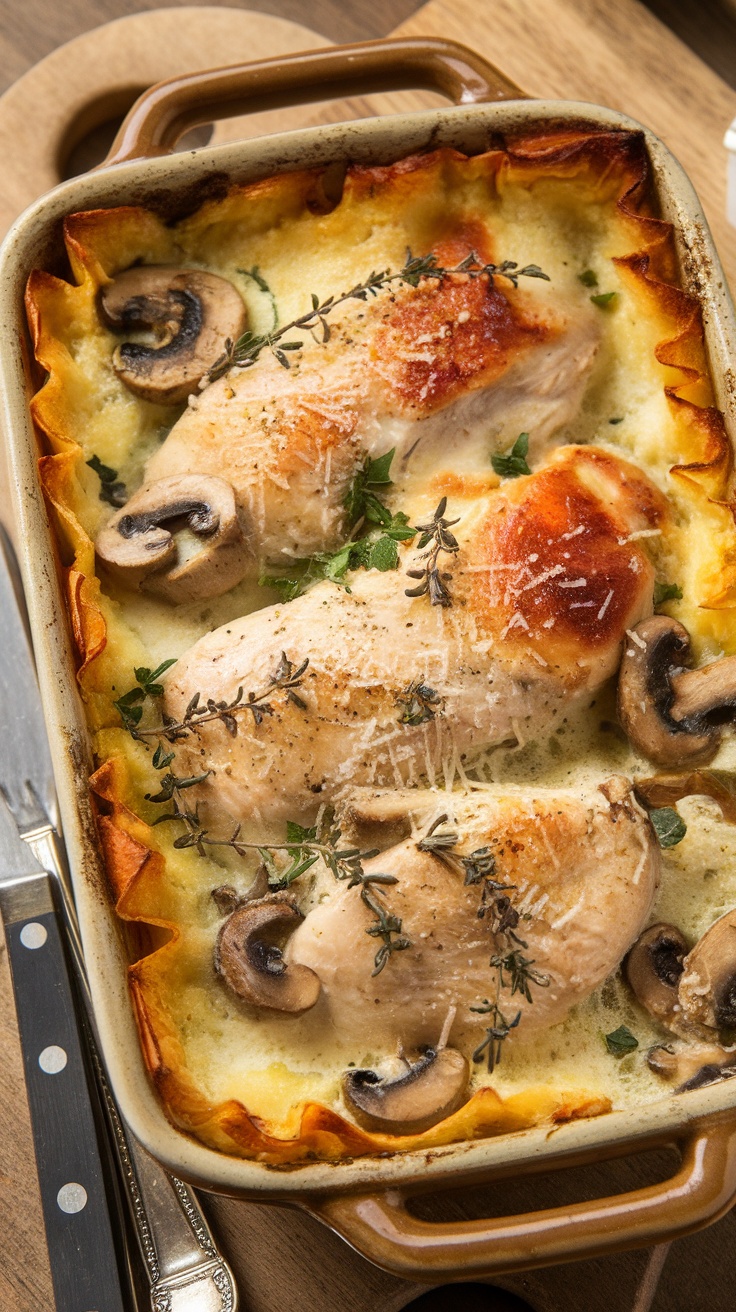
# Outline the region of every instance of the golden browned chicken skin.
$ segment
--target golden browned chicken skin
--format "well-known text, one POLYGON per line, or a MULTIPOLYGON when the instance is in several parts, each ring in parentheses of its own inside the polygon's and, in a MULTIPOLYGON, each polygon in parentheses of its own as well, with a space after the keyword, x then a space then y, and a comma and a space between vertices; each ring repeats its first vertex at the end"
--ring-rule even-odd
POLYGON ((178 662, 166 682, 165 710, 179 720, 196 692, 220 701, 267 690, 284 652, 295 667, 309 659, 298 691, 303 707, 276 690, 270 697, 272 712, 260 720, 240 712, 236 737, 217 719, 204 724, 178 747, 178 758, 187 773, 211 772, 198 790, 202 803, 231 817, 282 826, 286 819, 312 815, 319 804, 334 801, 347 786, 449 785, 477 754, 493 744, 524 739, 529 723, 537 735, 616 672, 626 631, 651 610, 654 573, 640 537, 663 523, 665 499, 639 471, 617 457, 589 446, 561 448, 542 471, 507 483, 485 498, 459 505, 458 554, 447 558, 452 605, 432 607, 427 596, 407 597, 406 565, 417 563, 417 551, 407 550, 397 572, 357 571, 350 579, 350 591, 325 581, 297 600, 260 610, 206 635, 178 662), (435 715, 419 725, 405 722, 407 690, 417 680, 435 690, 435 715))
MULTIPOLYGON (((575 414, 598 343, 598 328, 590 309, 575 307, 575 317, 547 308, 529 289, 514 289, 506 278, 486 279, 458 275, 381 295, 374 302, 349 301, 330 320, 330 341, 317 344, 303 331, 304 348, 285 370, 267 350, 246 370, 234 368, 195 398, 146 467, 145 484, 182 474, 215 474, 233 484, 252 550, 252 570, 334 549, 347 527, 343 501, 356 471, 366 458, 396 448, 393 477, 400 480, 408 468, 459 455, 487 467, 489 449, 502 447, 524 429, 531 433, 531 451, 541 454, 550 436, 575 414)), ((448 260, 469 253, 465 247, 444 251, 448 260)))

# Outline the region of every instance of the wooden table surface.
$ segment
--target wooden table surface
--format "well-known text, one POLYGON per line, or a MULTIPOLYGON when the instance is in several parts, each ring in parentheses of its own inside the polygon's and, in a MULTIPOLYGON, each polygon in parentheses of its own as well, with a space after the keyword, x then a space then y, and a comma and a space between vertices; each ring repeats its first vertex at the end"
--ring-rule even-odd
MULTIPOLYGON (((421 7, 410 0, 251 0, 249 8, 305 25, 334 42, 386 35, 396 27, 403 33, 451 36, 477 48, 532 94, 599 101, 629 113, 652 126, 683 161, 701 196, 732 286, 736 289, 736 232, 725 223, 725 157, 720 143, 726 126, 736 113, 736 10, 722 0, 650 0, 650 4, 698 48, 709 68, 637 0, 435 0, 421 7)), ((237 1273, 244 1306, 251 1312, 359 1312, 404 1307, 415 1294, 406 1285, 370 1267, 316 1223, 292 1211, 211 1198, 206 1206, 237 1273)), ((53 1306, 15 1024, 5 961, 0 961, 0 1213, 4 1221, 0 1277, 0 1312, 40 1312, 53 1306)), ((63 43, 111 20, 157 7, 155 0, 68 0, 62 5, 45 0, 0 0, 0 92, 63 43)), ((648 1256, 636 1253, 500 1280, 498 1285, 525 1299, 540 1312, 629 1312, 648 1256)), ((736 1252, 736 1220, 733 1213, 707 1230, 673 1246, 651 1308, 658 1312, 734 1312, 730 1255, 736 1252)), ((657 1165, 635 1160, 580 1172, 571 1186, 579 1197, 596 1197, 607 1190, 636 1188, 657 1165)), ((254 20, 249 40, 239 13, 233 16, 232 60, 294 47, 298 34, 281 29, 270 52, 266 28, 254 20)), ((522 1208, 532 1205, 528 1184, 516 1182, 487 1192, 482 1205, 522 1208)), ((513 1303, 466 1292, 465 1308, 511 1309, 513 1303)), ((546 1184, 539 1195, 552 1200, 563 1186, 546 1184)), ((454 1205, 472 1211, 472 1197, 454 1205)), ((638 1300, 637 1312, 651 1305, 638 1300)))

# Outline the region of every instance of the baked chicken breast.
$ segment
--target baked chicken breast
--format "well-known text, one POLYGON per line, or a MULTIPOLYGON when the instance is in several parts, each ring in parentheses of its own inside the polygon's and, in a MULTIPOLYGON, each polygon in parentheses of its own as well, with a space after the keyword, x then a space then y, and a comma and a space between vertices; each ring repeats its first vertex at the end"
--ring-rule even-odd
POLYGON ((165 712, 179 722, 198 692, 222 704, 256 697, 269 708, 259 715, 237 710, 237 732, 217 717, 200 724, 178 746, 177 759, 188 774, 209 773, 198 789, 202 803, 232 817, 281 826, 288 819, 313 814, 319 804, 333 802, 347 786, 448 785, 478 753, 497 743, 520 741, 549 727, 617 671, 625 632, 651 611, 654 573, 645 542, 667 514, 664 498, 641 472, 612 454, 592 447, 566 447, 556 452, 547 466, 531 476, 508 481, 488 496, 458 504, 457 552, 441 557, 438 568, 452 604, 432 606, 429 595, 411 596, 405 567, 426 570, 426 554, 409 547, 396 571, 361 570, 349 577, 349 590, 325 580, 300 598, 251 613, 204 636, 178 662, 165 684, 165 712), (307 660, 295 697, 277 686, 285 658, 295 672, 307 660), (411 713, 416 685, 425 690, 422 716, 411 713))

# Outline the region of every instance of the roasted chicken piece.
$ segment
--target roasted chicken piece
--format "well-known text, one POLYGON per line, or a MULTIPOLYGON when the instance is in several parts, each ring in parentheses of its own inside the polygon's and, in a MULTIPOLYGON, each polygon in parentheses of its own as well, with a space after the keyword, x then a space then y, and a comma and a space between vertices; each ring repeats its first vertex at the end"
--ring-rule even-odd
MULTIPOLYGON (((516 971, 525 977, 528 997, 520 981, 513 992, 514 965, 507 964, 497 1006, 509 1026, 519 1011, 522 1019, 509 1035, 521 1039, 558 1022, 613 971, 648 919, 659 876, 659 847, 646 813, 637 803, 628 780, 614 776, 602 785, 567 789, 521 788, 471 794, 394 793, 387 798, 389 818, 412 816, 414 835, 364 864, 367 873, 390 873, 398 883, 372 887, 373 896, 401 921, 401 932, 412 946, 392 953, 378 974, 373 974, 375 953, 382 940, 367 931, 377 922, 356 889, 336 884, 295 931, 287 948, 287 961, 309 967, 320 978, 321 992, 315 1013, 344 1041, 359 1042, 362 1050, 384 1052, 399 1041, 409 1050, 438 1041, 449 1008, 458 1007, 449 1040, 454 1047, 478 1046, 494 1015, 469 1009, 495 1003, 498 969, 490 959, 517 951, 516 971), (495 884, 503 885, 513 913, 510 923, 524 947, 497 928, 504 909, 491 906, 500 893, 482 879, 467 883, 467 869, 458 858, 480 852, 495 884), (437 854, 419 849, 418 842, 442 811, 448 818, 434 833, 454 832, 458 842, 437 854)), ((362 816, 371 819, 371 799, 361 802, 362 816)), ((388 814, 378 798, 377 814, 385 821, 388 814)))
POLYGON ((393 477, 400 480, 413 458, 431 466, 460 458, 462 468, 488 464, 489 448, 506 446, 524 429, 530 432, 533 456, 541 455, 550 436, 576 413, 599 336, 591 310, 575 305, 573 316, 548 308, 532 289, 515 290, 507 280, 457 276, 382 295, 372 302, 350 301, 330 318, 330 341, 316 344, 306 332, 291 335, 304 342, 302 353, 289 355, 290 369, 284 369, 269 351, 263 351, 254 367, 231 370, 194 399, 146 467, 145 484, 177 475, 214 474, 232 483, 252 550, 253 570, 334 549, 347 533, 344 498, 363 460, 397 448, 393 477))
POLYGON ((298 599, 249 614, 203 637, 179 660, 165 683, 165 711, 179 722, 195 694, 219 703, 257 696, 269 708, 256 716, 240 706, 235 737, 222 719, 210 718, 177 743, 177 759, 186 774, 211 773, 198 790, 201 802, 234 817, 278 824, 312 814, 320 803, 333 801, 349 785, 446 784, 484 748, 548 731, 618 669, 624 633, 651 611, 654 572, 641 540, 665 520, 666 500, 638 470, 611 454, 588 446, 557 450, 547 467, 531 476, 508 481, 487 497, 458 504, 458 553, 439 560, 452 605, 431 605, 429 596, 409 597, 405 566, 428 563, 416 549, 406 550, 396 572, 356 571, 348 591, 326 580, 298 599), (283 665, 282 652, 295 669, 308 659, 295 699, 273 683, 283 665))

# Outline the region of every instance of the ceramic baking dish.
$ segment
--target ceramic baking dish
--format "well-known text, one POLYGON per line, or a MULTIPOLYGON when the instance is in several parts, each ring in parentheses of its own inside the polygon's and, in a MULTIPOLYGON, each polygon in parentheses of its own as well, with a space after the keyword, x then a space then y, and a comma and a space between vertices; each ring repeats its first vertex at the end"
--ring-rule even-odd
MULTIPOLYGON (((0 374, 22 563, 83 939, 103 1047, 115 1093, 127 1120, 146 1147, 176 1174, 204 1187, 264 1201, 289 1201, 322 1219, 367 1257, 397 1274, 423 1281, 488 1274, 580 1258, 678 1236, 703 1226, 725 1212, 736 1194, 736 1079, 604 1116, 421 1152, 278 1168, 217 1153, 169 1124, 147 1079, 127 990, 124 951, 105 887, 87 791, 90 758, 51 535, 36 473, 37 445, 27 405, 34 383, 23 310, 23 291, 30 269, 60 267, 62 218, 73 211, 125 204, 151 205, 170 218, 192 210, 225 182, 249 182, 276 172, 344 160, 381 164, 441 143, 471 153, 486 149, 493 133, 563 123, 602 128, 639 129, 641 125, 611 110, 567 101, 532 101, 474 54, 452 43, 421 39, 370 43, 174 79, 147 92, 129 114, 105 167, 62 185, 26 211, 7 236, 0 258, 0 374), (407 1195, 617 1156, 668 1143, 681 1149, 681 1166, 673 1178, 632 1193, 502 1219, 436 1224, 419 1220, 405 1206, 407 1195), (418 86, 439 90, 455 102, 455 107, 313 128, 178 154, 170 153, 187 128, 225 115, 336 96, 418 86)), ((685 174, 657 138, 644 130, 662 214, 675 225, 683 285, 700 298, 716 394, 732 441, 736 438, 733 362, 736 337, 733 309, 700 205, 685 174)))

